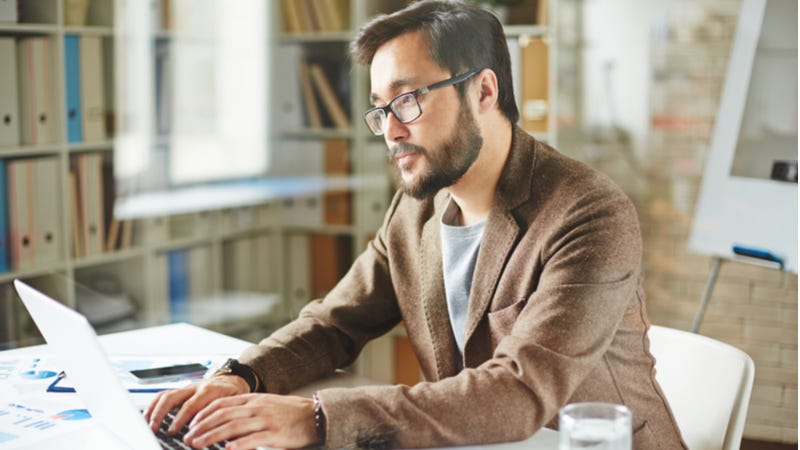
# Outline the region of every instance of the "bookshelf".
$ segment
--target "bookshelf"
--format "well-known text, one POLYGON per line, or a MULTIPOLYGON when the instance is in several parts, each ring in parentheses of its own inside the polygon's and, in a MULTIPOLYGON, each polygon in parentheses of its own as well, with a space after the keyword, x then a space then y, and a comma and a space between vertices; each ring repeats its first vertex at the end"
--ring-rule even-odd
MULTIPOLYGON (((347 46, 361 24, 376 14, 404 7, 406 0, 301 0, 268 2, 267 19, 274 21, 270 38, 270 88, 272 95, 268 144, 275 153, 270 175, 347 181, 337 189, 294 196, 265 197, 246 206, 145 217, 120 222, 113 232, 111 216, 103 215, 103 225, 93 227, 105 243, 116 233, 115 246, 90 249, 86 244, 93 235, 84 214, 82 185, 91 182, 91 174, 107 180, 114 160, 114 64, 102 64, 103 139, 76 138, 71 127, 67 37, 100 39, 103 61, 114 61, 113 0, 91 0, 84 23, 75 24, 64 0, 24 0, 19 22, 0 22, 0 38, 15 44, 30 37, 44 38, 49 44, 53 133, 47 142, 26 143, 18 137, 4 142, 0 133, 0 159, 5 164, 18 160, 50 158, 55 164, 54 205, 58 242, 53 260, 23 268, 12 263, 0 275, 0 347, 20 346, 39 342, 38 333, 22 310, 10 282, 18 277, 69 305, 85 312, 98 305, 104 310, 132 316, 115 323, 99 316, 100 332, 184 320, 254 341, 294 317, 306 302, 329 291, 380 226, 393 189, 389 179, 384 141, 371 135, 360 116, 368 104, 369 81, 366 69, 348 65, 347 46), (318 11, 336 11, 334 21, 321 12, 310 26, 289 26, 283 7, 306 2, 318 11), (306 109, 315 107, 318 117, 310 121, 306 109), (125 299, 135 301, 132 309, 125 299)), ((555 94, 555 49, 543 53, 546 61, 538 63, 538 77, 547 79, 529 108, 537 128, 529 130, 541 139, 555 144, 555 94)), ((377 379, 394 380, 394 361, 406 361, 408 348, 402 329, 368 346, 355 369, 377 379)), ((507 25, 507 35, 517 56, 515 70, 522 71, 522 48, 533 39, 548 47, 553 28, 545 23, 535 23, 534 0, 525 0, 512 15, 515 23, 507 25)), ((165 14, 153 36, 153 43, 171 40, 174 19, 165 14)), ((162 10, 169 10, 167 0, 160 1, 162 10)), ((109 203, 108 187, 101 202, 109 203)), ((549 5, 548 16, 554 15, 554 5, 549 5)))

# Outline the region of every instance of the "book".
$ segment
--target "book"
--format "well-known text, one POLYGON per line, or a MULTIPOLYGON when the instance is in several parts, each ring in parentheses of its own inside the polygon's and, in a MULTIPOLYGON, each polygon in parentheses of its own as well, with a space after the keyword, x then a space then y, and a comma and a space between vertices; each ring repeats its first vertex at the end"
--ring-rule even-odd
POLYGON ((310 236, 311 256, 310 260, 311 288, 311 298, 322 298, 333 289, 349 268, 352 257, 352 239, 348 236, 341 236, 315 233, 310 236))
POLYGON ((319 107, 315 95, 311 77, 308 63, 304 59, 300 59, 300 78, 301 82, 303 99, 308 126, 312 128, 322 128, 322 123, 319 107))
POLYGON ((63 0, 63 4, 64 24, 68 26, 85 26, 87 21, 87 16, 90 0, 63 0))
MULTIPOLYGON (((324 223, 332 225, 348 225, 352 223, 352 192, 347 190, 325 192, 323 196, 323 209, 324 223)), ((324 171, 326 176, 347 176, 350 172, 350 162, 349 141, 346 139, 330 139, 325 141, 324 156, 324 171)))
POLYGON ((295 0, 303 3, 311 24, 311 31, 318 32, 322 32, 329 31, 329 26, 324 13, 318 0, 295 0))
POLYGON ((76 170, 70 170, 69 176, 70 194, 70 205, 72 249, 74 258, 80 258, 84 256, 83 247, 84 249, 83 242, 80 203, 79 199, 78 176, 76 170))
POLYGON ((300 12, 298 8, 299 3, 295 0, 281 0, 281 11, 283 19, 283 25, 285 33, 299 33, 304 31, 300 16, 300 12))
POLYGON ((346 112, 339 100, 330 82, 324 72, 320 64, 309 64, 309 72, 315 86, 325 108, 332 122, 334 127, 341 129, 346 129, 350 127, 350 121, 346 112))
POLYGON ((320 7, 327 22, 329 31, 344 31, 348 29, 349 25, 349 12, 348 8, 349 2, 340 0, 316 0, 320 3, 320 7))

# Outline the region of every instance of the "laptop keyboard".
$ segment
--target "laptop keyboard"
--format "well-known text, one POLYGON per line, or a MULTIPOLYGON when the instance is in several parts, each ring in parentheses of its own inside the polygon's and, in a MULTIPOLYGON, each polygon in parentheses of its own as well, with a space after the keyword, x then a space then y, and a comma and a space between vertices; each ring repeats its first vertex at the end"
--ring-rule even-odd
MULTIPOLYGON (((162 448, 166 450, 195 450, 194 448, 187 445, 182 441, 183 437, 189 430, 188 424, 183 426, 181 430, 176 435, 169 435, 167 432, 174 419, 176 411, 170 411, 162 422, 159 431, 155 433, 156 436, 162 448)), ((226 441, 224 441, 205 448, 207 449, 220 450, 224 450, 226 441)))

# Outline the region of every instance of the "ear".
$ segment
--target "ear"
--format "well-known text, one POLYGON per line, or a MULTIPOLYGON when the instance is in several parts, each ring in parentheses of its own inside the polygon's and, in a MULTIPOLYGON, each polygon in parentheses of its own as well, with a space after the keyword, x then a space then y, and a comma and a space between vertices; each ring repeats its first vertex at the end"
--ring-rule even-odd
POLYGON ((496 105, 498 101, 498 84, 496 75, 493 70, 487 68, 482 70, 480 73, 476 75, 476 83, 479 89, 479 97, 478 108, 480 112, 486 112, 492 110, 496 105))

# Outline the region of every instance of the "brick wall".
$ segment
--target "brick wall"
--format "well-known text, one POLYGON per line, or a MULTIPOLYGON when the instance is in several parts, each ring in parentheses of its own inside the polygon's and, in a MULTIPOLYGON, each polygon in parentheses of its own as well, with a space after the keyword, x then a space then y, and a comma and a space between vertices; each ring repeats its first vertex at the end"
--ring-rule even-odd
MULTIPOLYGON (((734 345, 750 355, 756 365, 755 380, 744 434, 747 438, 790 443, 797 443, 797 379, 797 319, 798 277, 794 274, 732 261, 723 261, 707 310, 700 326, 700 333, 734 345)), ((686 247, 692 217, 675 209, 668 200, 656 197, 638 201, 644 240, 648 313, 653 323, 683 329, 689 329, 698 307, 706 285, 712 262, 710 257, 688 253, 686 247)), ((669 191, 668 185, 660 188, 669 191)))
MULTIPOLYGON (((708 151, 712 129, 727 66, 727 60, 738 17, 739 0, 704 0, 700 1, 674 1, 651 18, 653 26, 650 61, 650 131, 645 149, 632 149, 630 137, 622 130, 588 133, 566 129, 560 132, 558 146, 561 151, 583 160, 614 178, 633 199, 639 212, 644 242, 645 283, 648 312, 652 323, 686 330, 690 328, 705 288, 712 265, 711 256, 689 253, 687 244, 708 151)), ((750 354, 756 366, 755 379, 744 435, 750 439, 797 444, 797 385, 798 277, 794 274, 733 261, 724 260, 699 332, 737 347, 750 354)), ((605 98, 601 93, 583 92, 589 98, 605 98)))

